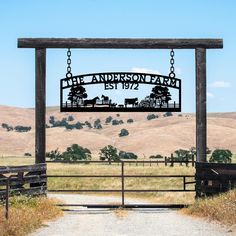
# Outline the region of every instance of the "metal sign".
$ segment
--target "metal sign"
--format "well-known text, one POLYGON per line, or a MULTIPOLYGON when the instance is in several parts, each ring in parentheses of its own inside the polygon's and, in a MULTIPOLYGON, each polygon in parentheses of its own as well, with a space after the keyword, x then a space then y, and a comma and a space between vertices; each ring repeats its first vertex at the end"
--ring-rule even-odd
POLYGON ((174 112, 181 111, 181 80, 176 78, 155 74, 123 72, 113 72, 109 73, 99 73, 79 75, 68 78, 61 79, 61 112, 87 112, 91 111, 96 112, 126 111, 131 112, 146 111, 144 112, 153 111, 170 111, 174 112))
POLYGON ((170 52, 170 71, 169 76, 167 76, 156 74, 140 73, 122 72, 96 73, 73 76, 71 72, 71 52, 68 48, 67 55, 67 69, 66 78, 62 79, 60 85, 61 92, 60 96, 61 104, 61 112, 109 112, 113 111, 128 112, 148 112, 153 111, 162 112, 166 111, 177 112, 181 111, 181 80, 176 78, 175 79, 174 66, 174 53, 173 48, 170 52))

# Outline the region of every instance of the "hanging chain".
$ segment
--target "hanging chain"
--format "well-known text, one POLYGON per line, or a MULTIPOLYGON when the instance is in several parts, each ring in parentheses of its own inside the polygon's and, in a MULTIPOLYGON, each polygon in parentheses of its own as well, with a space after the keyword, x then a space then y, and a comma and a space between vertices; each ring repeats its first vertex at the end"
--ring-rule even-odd
POLYGON ((174 64, 175 60, 174 62, 174 51, 175 50, 171 49, 170 54, 171 59, 170 60, 170 66, 171 64, 170 69, 169 77, 174 78, 175 78, 175 75, 174 70, 175 72, 174 64))
POLYGON ((67 70, 66 77, 68 78, 72 77, 71 68, 71 60, 70 56, 71 58, 71 53, 70 48, 68 48, 67 55, 67 70))

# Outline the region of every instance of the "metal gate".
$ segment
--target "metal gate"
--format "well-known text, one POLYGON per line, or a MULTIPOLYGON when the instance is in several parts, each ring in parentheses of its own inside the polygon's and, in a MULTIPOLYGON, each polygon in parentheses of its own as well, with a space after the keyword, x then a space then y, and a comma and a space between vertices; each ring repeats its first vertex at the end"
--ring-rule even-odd
MULTIPOLYGON (((195 184, 195 181, 189 181, 189 179, 195 178, 195 175, 130 175, 124 173, 125 168, 125 164, 134 165, 143 165, 147 164, 152 165, 157 165, 160 163, 166 163, 166 161, 121 161, 112 163, 117 163, 121 167, 120 174, 116 175, 47 175, 48 179, 53 178, 119 178, 121 181, 121 188, 119 189, 58 189, 48 189, 48 192, 61 193, 63 192, 68 193, 86 193, 84 192, 91 193, 121 193, 121 204, 79 204, 81 203, 75 204, 59 204, 59 206, 80 206, 90 208, 121 208, 119 207, 126 208, 182 208, 188 206, 185 204, 125 204, 125 193, 132 193, 139 192, 137 193, 154 192, 195 192, 195 188, 188 189, 190 188, 186 187, 191 184, 195 184), (162 178, 160 179, 169 178, 175 178, 182 179, 182 188, 164 189, 127 189, 125 186, 125 179, 129 178, 162 178)), ((109 163, 106 161, 77 161, 80 163, 109 163)))

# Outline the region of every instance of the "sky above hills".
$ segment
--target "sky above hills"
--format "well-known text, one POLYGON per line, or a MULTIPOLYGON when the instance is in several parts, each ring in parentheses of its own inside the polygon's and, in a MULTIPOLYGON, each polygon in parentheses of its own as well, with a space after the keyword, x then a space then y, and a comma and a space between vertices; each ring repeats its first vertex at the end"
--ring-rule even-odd
MULTIPOLYGON (((13 0, 0 2, 0 26, 1 30, 0 45, 0 67, 1 71, 0 80, 0 104, 24 107, 34 107, 34 49, 17 49, 17 38, 24 37, 79 37, 86 38, 98 37, 107 38, 111 37, 150 38, 224 38, 224 49, 212 49, 207 51, 207 96, 209 112, 219 112, 236 111, 236 75, 235 70, 236 62, 235 58, 236 50, 235 44, 236 34, 235 21, 236 2, 232 0, 224 1, 215 0, 195 1, 183 0, 179 1, 125 0, 116 1, 104 0, 90 0, 86 1, 78 0, 53 0, 47 1, 13 0)), ((169 50, 117 50, 73 49, 72 54, 72 71, 74 75, 97 72, 120 71, 135 71, 165 74, 169 75, 169 50)), ((194 50, 175 50, 175 67, 177 77, 181 79, 183 88, 182 94, 183 112, 195 112, 195 77, 194 50)), ((65 77, 66 71, 66 49, 48 49, 47 54, 47 106, 59 105, 59 85, 60 79, 65 77)))

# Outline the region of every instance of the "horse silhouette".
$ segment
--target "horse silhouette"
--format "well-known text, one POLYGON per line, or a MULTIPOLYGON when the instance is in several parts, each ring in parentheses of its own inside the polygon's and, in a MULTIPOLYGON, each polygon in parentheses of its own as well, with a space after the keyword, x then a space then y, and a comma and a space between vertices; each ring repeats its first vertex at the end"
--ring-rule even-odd
POLYGON ((109 99, 109 97, 104 95, 101 96, 101 97, 104 101, 108 101, 109 99))
POLYGON ((84 106, 91 105, 93 106, 91 107, 94 107, 96 103, 97 100, 99 100, 99 97, 98 96, 92 99, 90 99, 84 100, 84 106))

